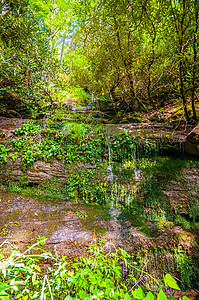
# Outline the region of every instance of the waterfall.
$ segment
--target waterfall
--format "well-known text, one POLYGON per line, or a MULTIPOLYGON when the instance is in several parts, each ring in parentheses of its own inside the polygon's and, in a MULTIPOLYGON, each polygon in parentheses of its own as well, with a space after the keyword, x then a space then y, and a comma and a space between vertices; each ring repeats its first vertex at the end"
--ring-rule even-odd
POLYGON ((114 177, 112 169, 111 160, 111 153, 110 140, 110 136, 107 137, 108 141, 108 159, 109 157, 108 163, 109 161, 107 169, 108 175, 107 180, 112 181, 113 181, 113 177, 114 177))
POLYGON ((138 153, 137 145, 136 144, 136 148, 134 152, 133 157, 135 165, 134 170, 134 178, 136 181, 140 181, 141 179, 141 170, 139 170, 136 166, 137 153, 138 153))

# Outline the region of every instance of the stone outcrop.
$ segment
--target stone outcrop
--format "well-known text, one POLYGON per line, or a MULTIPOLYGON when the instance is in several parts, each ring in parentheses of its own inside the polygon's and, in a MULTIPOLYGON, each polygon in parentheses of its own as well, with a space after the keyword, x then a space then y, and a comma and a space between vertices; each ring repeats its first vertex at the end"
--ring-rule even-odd
POLYGON ((199 125, 197 125, 188 135, 185 142, 185 151, 190 154, 193 155, 199 156, 199 125))
POLYGON ((36 183, 38 184, 44 181, 46 181, 53 177, 54 177, 58 178, 59 182, 64 182, 67 178, 68 177, 67 172, 64 167, 64 161, 55 159, 52 163, 49 163, 41 160, 34 162, 34 164, 28 168, 26 172, 21 171, 21 159, 19 156, 13 163, 13 160, 9 158, 6 164, 1 167, 0 172, 0 180, 4 181, 11 180, 19 180, 17 181, 23 180, 27 181, 31 183, 36 183))

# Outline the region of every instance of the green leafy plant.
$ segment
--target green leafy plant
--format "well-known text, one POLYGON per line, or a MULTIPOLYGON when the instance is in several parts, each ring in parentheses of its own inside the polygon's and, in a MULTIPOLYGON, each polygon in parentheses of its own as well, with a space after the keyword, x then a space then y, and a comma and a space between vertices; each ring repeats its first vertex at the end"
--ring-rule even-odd
POLYGON ((42 153, 42 149, 40 144, 29 143, 31 144, 27 144, 25 148, 23 148, 22 153, 22 168, 24 171, 26 170, 28 166, 32 165, 34 162, 35 161, 40 157, 42 153))
POLYGON ((95 171, 91 170, 73 170, 75 171, 71 172, 67 180, 66 187, 67 194, 67 198, 68 200, 72 200, 77 202, 90 203, 95 202, 93 203, 103 204, 107 202, 107 185, 102 182, 98 181, 100 180, 95 180, 95 171))
POLYGON ((4 236, 8 234, 8 224, 4 224, 3 228, 1 230, 0 234, 4 235, 4 236))
POLYGON ((49 162, 53 160, 53 158, 61 159, 63 157, 64 153, 64 151, 62 147, 59 143, 54 140, 45 139, 42 144, 42 148, 41 150, 42 156, 44 160, 45 161, 49 162))
POLYGON ((134 157, 134 153, 136 149, 136 145, 139 138, 139 137, 134 138, 133 136, 125 131, 123 131, 121 135, 114 135, 113 140, 112 139, 110 145, 113 156, 113 158, 112 159, 117 161, 118 160, 120 161, 126 159, 130 159, 134 157))
POLYGON ((71 122, 73 123, 68 123, 64 126, 62 130, 64 134, 66 134, 68 136, 72 134, 73 137, 75 138, 75 137, 80 140, 84 138, 91 130, 91 129, 90 125, 82 123, 77 123, 71 122))
POLYGON ((176 281, 170 274, 166 274, 163 278, 164 278, 164 282, 166 287, 168 287, 178 290, 180 290, 179 286, 177 285, 176 281))
POLYGON ((7 161, 7 156, 10 149, 11 148, 8 148, 4 145, 0 145, 0 166, 4 163, 8 162, 7 161))
POLYGON ((33 135, 33 136, 37 135, 40 130, 40 126, 35 124, 36 123, 28 122, 23 124, 22 123, 21 127, 14 130, 13 131, 14 134, 17 135, 22 135, 26 136, 29 135, 33 135))
POLYGON ((9 157, 14 161, 12 162, 16 161, 18 153, 17 155, 17 152, 13 153, 9 153, 9 157))
POLYGON ((27 139, 17 137, 11 141, 11 145, 15 150, 20 151, 24 148, 27 142, 27 139))
MULTIPOLYGON (((121 248, 111 253, 105 253, 103 243, 89 245, 89 254, 85 257, 80 257, 73 260, 69 260, 64 257, 59 257, 57 254, 53 255, 49 252, 44 251, 42 248, 45 242, 45 238, 39 236, 36 243, 22 253, 17 249, 12 249, 8 257, 0 253, 0 299, 11 299, 15 298, 20 299, 62 299, 66 300, 79 299, 98 299, 137 300, 168 300, 162 289, 161 289, 157 295, 150 291, 146 291, 140 286, 146 276, 154 280, 149 274, 140 269, 132 262, 132 258, 126 251, 121 248), (122 275, 123 267, 129 270, 124 279, 122 275), (41 268, 41 261, 47 264, 45 268, 41 268), (134 271, 138 272, 138 276, 134 274, 134 271)), ((165 274, 164 279, 165 285, 173 289, 179 289, 174 278, 169 274, 165 274)), ((184 297, 180 300, 187 300, 188 298, 184 297)), ((169 296, 169 300, 176 298, 169 296)))
POLYGON ((195 197, 194 198, 193 196, 189 198, 188 207, 188 211, 190 218, 192 218, 194 222, 198 219, 199 219, 199 199, 195 197))

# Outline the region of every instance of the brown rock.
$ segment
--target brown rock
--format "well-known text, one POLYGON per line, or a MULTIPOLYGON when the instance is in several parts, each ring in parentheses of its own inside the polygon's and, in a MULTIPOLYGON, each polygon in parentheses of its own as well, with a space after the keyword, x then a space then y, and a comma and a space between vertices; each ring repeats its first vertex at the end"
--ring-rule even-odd
POLYGON ((56 159, 51 163, 45 162, 40 160, 35 162, 32 166, 28 167, 27 172, 23 172, 21 169, 21 159, 19 156, 14 163, 9 157, 8 160, 6 164, 0 169, 0 180, 4 181, 11 180, 18 180, 18 181, 22 180, 22 178, 31 183, 40 183, 44 181, 46 181, 53 177, 59 178, 59 182, 63 182, 67 179, 68 175, 66 170, 64 168, 64 161, 62 160, 56 160, 56 159))
POLYGON ((190 154, 193 155, 199 156, 199 125, 197 125, 188 135, 185 142, 185 151, 190 154))

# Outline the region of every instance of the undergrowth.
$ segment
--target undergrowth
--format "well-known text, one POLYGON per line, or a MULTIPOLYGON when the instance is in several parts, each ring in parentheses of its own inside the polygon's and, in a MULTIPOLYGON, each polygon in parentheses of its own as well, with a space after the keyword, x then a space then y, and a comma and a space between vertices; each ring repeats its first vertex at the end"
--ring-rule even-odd
MULTIPOLYGON (((142 269, 139 269, 131 256, 124 250, 120 248, 111 253, 105 253, 105 246, 102 241, 97 245, 94 243, 88 247, 88 257, 81 257, 71 260, 66 257, 60 257, 58 252, 53 254, 44 250, 42 246, 45 242, 44 238, 40 237, 38 242, 30 247, 23 253, 18 250, 20 249, 13 248, 7 258, 2 252, 3 248, 3 244, 1 245, 0 262, 0 299, 6 300, 17 299, 61 299, 65 300, 80 299, 90 300, 93 299, 105 299, 146 300, 174 300, 175 298, 171 295, 167 298, 156 279, 142 269), (147 281, 152 283, 156 282, 156 290, 148 290, 144 289, 144 283, 147 281)), ((169 273, 163 276, 165 286, 179 290, 179 288, 175 280, 169 273)), ((189 300, 184 295, 180 300, 189 300)))

